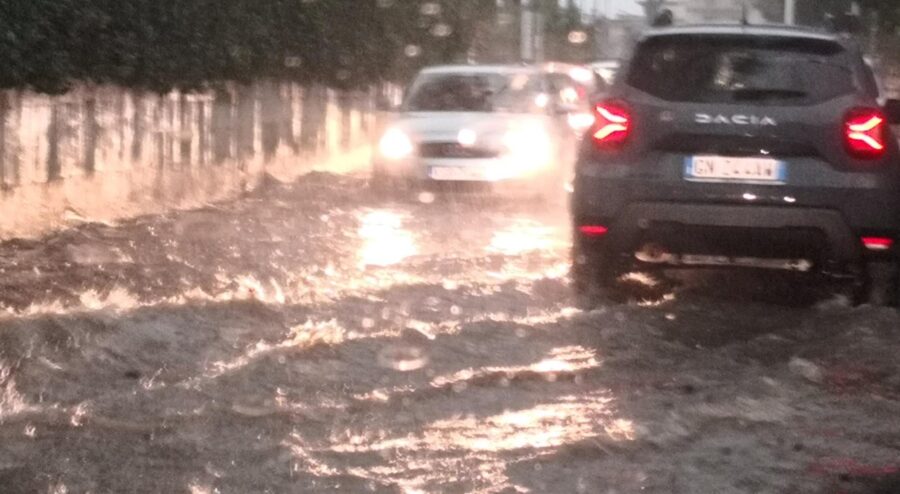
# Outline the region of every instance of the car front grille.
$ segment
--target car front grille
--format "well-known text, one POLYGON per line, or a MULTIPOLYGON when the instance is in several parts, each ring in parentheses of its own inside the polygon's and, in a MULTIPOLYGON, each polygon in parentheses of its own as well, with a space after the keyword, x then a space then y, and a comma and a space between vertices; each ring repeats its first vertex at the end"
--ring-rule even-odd
POLYGON ((479 159, 496 158, 500 154, 495 150, 477 147, 466 147, 456 143, 422 143, 419 147, 419 156, 423 158, 471 159, 479 159))

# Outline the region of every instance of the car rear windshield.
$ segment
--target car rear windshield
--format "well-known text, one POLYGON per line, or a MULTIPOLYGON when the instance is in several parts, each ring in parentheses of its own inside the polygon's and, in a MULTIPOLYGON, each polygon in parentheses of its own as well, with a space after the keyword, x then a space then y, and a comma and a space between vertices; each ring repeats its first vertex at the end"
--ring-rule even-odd
POLYGON ((628 78, 629 85, 659 98, 676 102, 752 104, 763 105, 806 105, 818 103, 854 92, 854 79, 846 51, 837 43, 825 40, 811 40, 779 37, 717 36, 694 36, 677 35, 650 38, 638 47, 628 78))
POLYGON ((407 111, 430 112, 498 112, 527 113, 539 110, 540 78, 535 75, 523 73, 515 74, 493 73, 426 73, 419 76, 410 89, 404 106, 407 111))

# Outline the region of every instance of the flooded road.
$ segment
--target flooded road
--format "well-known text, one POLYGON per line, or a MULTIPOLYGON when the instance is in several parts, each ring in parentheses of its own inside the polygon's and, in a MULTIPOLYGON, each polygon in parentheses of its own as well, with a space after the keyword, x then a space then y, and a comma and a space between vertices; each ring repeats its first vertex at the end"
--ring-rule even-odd
POLYGON ((274 183, 239 201, 113 225, 86 224, 38 241, 10 241, 0 245, 0 493, 281 493, 285 492, 488 493, 900 493, 900 315, 889 309, 853 308, 829 296, 795 304, 797 288, 789 280, 727 275, 689 278, 651 300, 579 310, 568 287, 569 232, 565 209, 531 201, 423 194, 403 201, 378 198, 360 178, 313 174, 292 185, 274 183))

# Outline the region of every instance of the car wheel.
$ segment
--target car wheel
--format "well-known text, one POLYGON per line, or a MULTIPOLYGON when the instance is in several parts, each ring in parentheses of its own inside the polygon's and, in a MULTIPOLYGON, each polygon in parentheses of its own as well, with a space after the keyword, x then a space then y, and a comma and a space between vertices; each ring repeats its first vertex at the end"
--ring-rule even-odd
POLYGON ((885 306, 900 307, 900 269, 897 262, 885 261, 868 262, 866 269, 865 300, 868 304, 875 306, 885 306))
POLYGON ((600 255, 583 251, 577 245, 572 251, 572 264, 570 273, 573 291, 576 299, 577 306, 583 309, 592 309, 602 305, 608 304, 616 301, 616 276, 613 269, 600 255))

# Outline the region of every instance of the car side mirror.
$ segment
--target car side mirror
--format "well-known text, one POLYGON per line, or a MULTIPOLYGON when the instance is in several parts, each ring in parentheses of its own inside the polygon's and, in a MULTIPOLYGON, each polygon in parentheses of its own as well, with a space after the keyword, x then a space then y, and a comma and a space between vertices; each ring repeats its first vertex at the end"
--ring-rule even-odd
POLYGON ((889 99, 885 105, 885 113, 890 124, 893 125, 900 125, 900 100, 896 99, 889 99))

